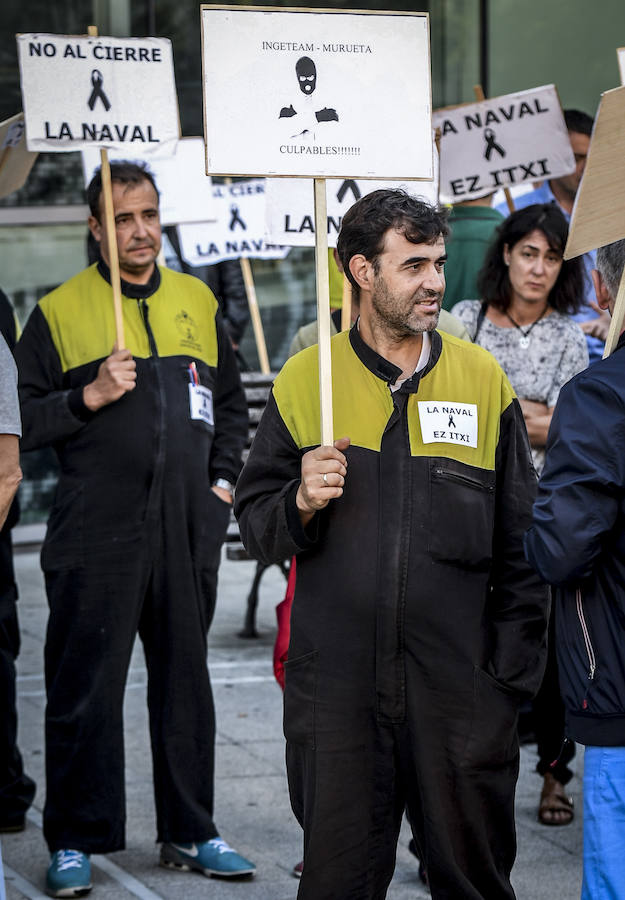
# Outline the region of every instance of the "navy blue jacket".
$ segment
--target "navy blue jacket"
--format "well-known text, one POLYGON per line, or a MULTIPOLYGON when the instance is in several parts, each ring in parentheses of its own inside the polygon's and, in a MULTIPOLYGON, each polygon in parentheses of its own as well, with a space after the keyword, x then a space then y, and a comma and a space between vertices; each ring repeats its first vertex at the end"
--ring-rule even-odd
POLYGON ((574 377, 560 392, 548 437, 546 461, 534 507, 533 524, 524 538, 527 558, 544 580, 554 585, 557 643, 561 690, 567 711, 567 735, 584 745, 625 746, 625 336, 621 337, 614 354, 574 377))

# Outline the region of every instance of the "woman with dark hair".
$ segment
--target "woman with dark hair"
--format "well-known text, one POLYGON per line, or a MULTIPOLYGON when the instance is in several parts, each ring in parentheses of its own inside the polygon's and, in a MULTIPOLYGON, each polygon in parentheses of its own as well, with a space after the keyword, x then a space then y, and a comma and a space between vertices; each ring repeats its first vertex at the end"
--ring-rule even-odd
POLYGON ((578 324, 569 315, 578 311, 583 295, 583 269, 579 259, 564 261, 563 254, 568 234, 568 224, 556 204, 537 204, 512 213, 498 228, 478 278, 482 300, 465 300, 453 306, 453 314, 465 324, 474 341, 489 350, 502 366, 518 396, 523 411, 537 471, 542 471, 547 433, 559 391, 568 380, 589 364, 585 338, 578 324))
MULTIPOLYGON (((569 314, 577 312, 583 296, 583 267, 580 259, 564 261, 563 254, 568 234, 567 222, 556 204, 536 204, 512 213, 499 227, 477 280, 482 300, 464 300, 453 307, 452 313, 464 323, 474 340, 493 354, 507 375, 521 403, 538 475, 542 471, 547 434, 559 392, 564 384, 589 364, 585 335, 569 314)), ((559 692, 552 619, 550 623, 548 661, 543 683, 533 705, 533 723, 538 746, 537 772, 544 778, 538 813, 539 821, 546 825, 568 825, 573 819, 573 802, 563 788, 573 775, 568 765, 574 754, 574 744, 564 738, 564 711, 559 692)))

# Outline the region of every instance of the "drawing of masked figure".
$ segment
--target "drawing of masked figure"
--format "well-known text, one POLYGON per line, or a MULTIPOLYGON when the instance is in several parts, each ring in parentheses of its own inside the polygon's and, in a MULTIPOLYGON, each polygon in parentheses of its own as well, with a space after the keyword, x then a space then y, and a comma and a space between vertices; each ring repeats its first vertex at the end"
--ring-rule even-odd
POLYGON ((292 102, 288 107, 282 107, 279 114, 279 118, 285 120, 285 125, 288 125, 288 138, 312 141, 316 140, 316 131, 320 123, 331 122, 338 122, 339 118, 336 109, 331 107, 316 108, 318 104, 318 99, 312 98, 317 86, 317 72, 315 64, 309 57, 301 57, 296 64, 296 75, 300 90, 304 97, 296 101, 297 109, 292 102))

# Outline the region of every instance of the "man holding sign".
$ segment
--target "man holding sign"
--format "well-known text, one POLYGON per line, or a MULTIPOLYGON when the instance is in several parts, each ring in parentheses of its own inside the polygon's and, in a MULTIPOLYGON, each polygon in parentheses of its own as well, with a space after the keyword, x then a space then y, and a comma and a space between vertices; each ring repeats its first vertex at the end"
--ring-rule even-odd
POLYGON ((122 704, 130 654, 138 631, 146 657, 157 823, 162 865, 224 876, 254 873, 254 866, 220 839, 213 820, 214 712, 206 661, 207 635, 215 604, 217 570, 248 425, 247 409, 230 341, 221 322, 215 297, 200 280, 155 265, 161 244, 157 189, 147 169, 132 163, 111 164, 113 202, 127 349, 117 349, 100 172, 88 187, 91 232, 100 243, 102 259, 42 299, 31 316, 17 348, 24 430, 23 449, 54 445, 62 470, 41 556, 50 608, 46 648, 46 754, 47 790, 43 829, 52 855, 46 886, 52 896, 79 896, 91 888, 89 854, 123 849, 125 813, 122 704))
POLYGON ((434 900, 512 900, 509 877, 515 854, 514 795, 518 769, 517 713, 520 700, 537 690, 543 670, 549 596, 523 558, 522 534, 530 519, 535 480, 522 413, 508 381, 493 357, 482 349, 436 330, 444 291, 446 219, 442 212, 398 190, 380 190, 363 197, 345 214, 338 242, 339 255, 361 308, 357 324, 332 339, 334 434, 344 435, 331 446, 318 446, 320 430, 316 347, 305 350, 289 360, 276 381, 237 490, 237 513, 248 552, 267 563, 297 555, 297 575, 285 685, 285 730, 292 807, 304 830, 304 861, 299 900, 382 900, 392 877, 401 818, 407 807, 420 858, 425 863, 434 900))

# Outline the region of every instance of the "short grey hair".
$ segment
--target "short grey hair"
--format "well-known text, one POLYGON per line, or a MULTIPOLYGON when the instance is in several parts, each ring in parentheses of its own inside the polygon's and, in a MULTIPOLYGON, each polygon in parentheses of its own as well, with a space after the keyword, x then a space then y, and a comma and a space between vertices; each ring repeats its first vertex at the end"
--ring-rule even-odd
POLYGON ((623 239, 602 247, 597 250, 596 267, 601 275, 613 300, 615 300, 617 295, 625 264, 625 239, 623 239))

